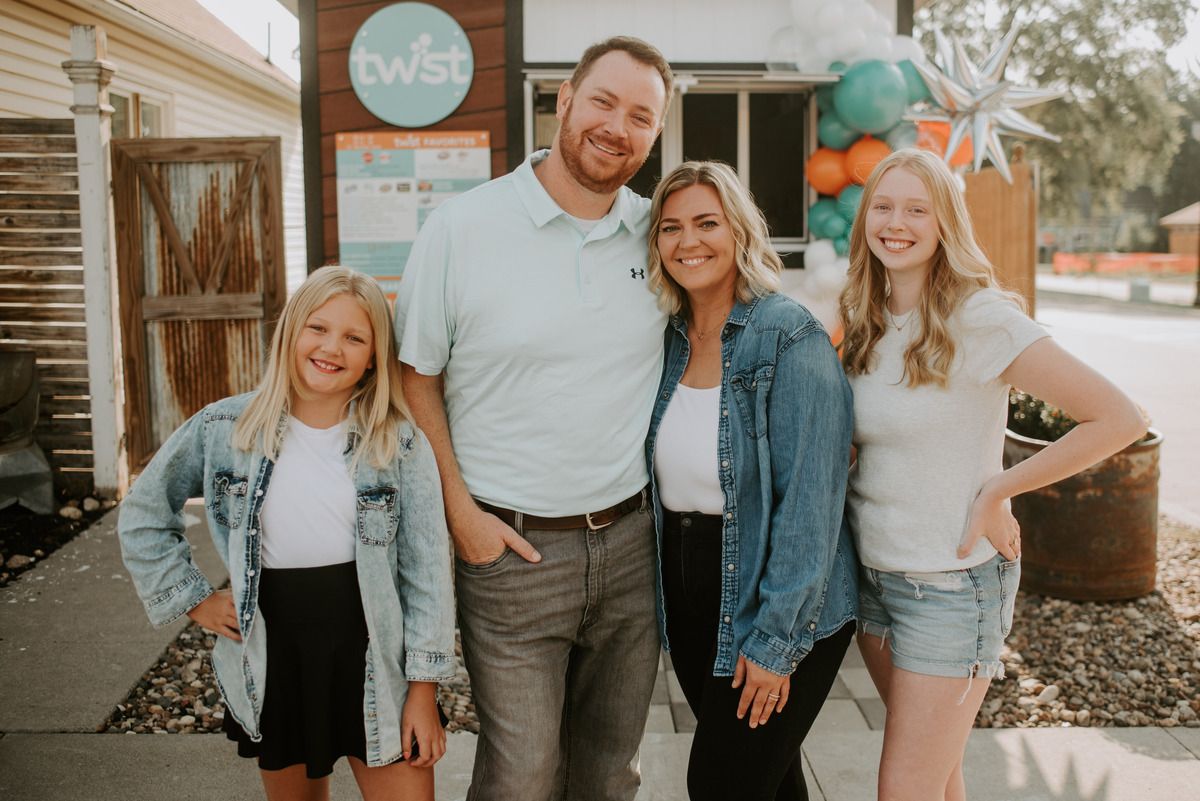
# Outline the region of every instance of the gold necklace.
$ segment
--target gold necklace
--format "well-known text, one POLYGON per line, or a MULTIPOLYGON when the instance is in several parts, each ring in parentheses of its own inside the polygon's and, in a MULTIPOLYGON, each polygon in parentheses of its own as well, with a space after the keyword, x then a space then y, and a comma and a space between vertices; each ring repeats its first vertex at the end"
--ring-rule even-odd
POLYGON ((723 327, 727 320, 723 319, 716 325, 706 330, 693 329, 690 331, 695 334, 697 343, 702 343, 704 339, 723 327))

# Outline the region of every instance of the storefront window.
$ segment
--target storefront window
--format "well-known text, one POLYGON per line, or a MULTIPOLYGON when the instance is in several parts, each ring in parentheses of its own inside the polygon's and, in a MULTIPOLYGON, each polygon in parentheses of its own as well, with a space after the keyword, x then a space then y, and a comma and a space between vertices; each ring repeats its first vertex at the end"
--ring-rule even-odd
POLYGON ((789 93, 757 94, 751 93, 749 99, 749 186, 759 206, 763 211, 773 238, 799 238, 804 236, 805 213, 807 208, 804 173, 805 153, 804 149, 808 96, 789 93))
POLYGON ((736 93, 726 94, 690 93, 682 97, 683 122, 682 151, 684 160, 719 160, 736 168, 738 164, 738 97, 736 93))

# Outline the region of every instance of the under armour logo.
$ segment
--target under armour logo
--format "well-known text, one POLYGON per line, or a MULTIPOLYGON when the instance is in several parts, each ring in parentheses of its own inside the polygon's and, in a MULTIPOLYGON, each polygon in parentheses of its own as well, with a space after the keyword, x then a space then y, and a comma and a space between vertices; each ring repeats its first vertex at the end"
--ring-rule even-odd
POLYGON ((637 268, 630 268, 631 278, 637 279, 640 278, 645 280, 645 270, 637 268))

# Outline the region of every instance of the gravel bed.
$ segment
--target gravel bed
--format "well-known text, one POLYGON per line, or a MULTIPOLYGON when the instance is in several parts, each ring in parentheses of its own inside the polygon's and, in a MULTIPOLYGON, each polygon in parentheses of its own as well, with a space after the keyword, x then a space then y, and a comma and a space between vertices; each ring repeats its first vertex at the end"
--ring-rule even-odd
MULTIPOLYGON (((1200 531, 1160 518, 1158 590, 1145 598, 1119 603, 1080 603, 1018 593, 1013 631, 1002 657, 1009 678, 994 683, 975 723, 978 727, 1123 726, 1200 727, 1200 531)), ((207 658, 216 638, 192 623, 169 647, 97 731, 136 733, 220 732, 224 711, 207 658)), ((456 678, 442 684, 438 695, 450 720, 448 731, 479 732, 467 675, 462 663, 460 644, 456 641, 459 662, 456 678)))
POLYGON ((48 514, 36 514, 17 504, 0 509, 0 587, 4 587, 86 529, 101 516, 116 504, 112 501, 87 497, 63 501, 58 511, 48 514))
POLYGON ((1002 658, 1009 678, 993 683, 975 724, 980 727, 1147 726, 1200 728, 1200 530, 1183 526, 1164 517, 1159 522, 1157 591, 1148 596, 1130 602, 1070 602, 1019 592, 1013 630, 1002 658))

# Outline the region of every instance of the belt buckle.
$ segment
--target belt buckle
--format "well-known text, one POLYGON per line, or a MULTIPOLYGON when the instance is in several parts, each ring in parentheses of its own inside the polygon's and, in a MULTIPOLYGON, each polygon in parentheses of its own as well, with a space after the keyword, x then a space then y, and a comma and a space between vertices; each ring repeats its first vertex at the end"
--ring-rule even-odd
POLYGON ((617 521, 613 520, 601 525, 597 525, 593 523, 592 518, 593 513, 587 513, 585 516, 588 530, 593 532, 605 529, 617 521))

